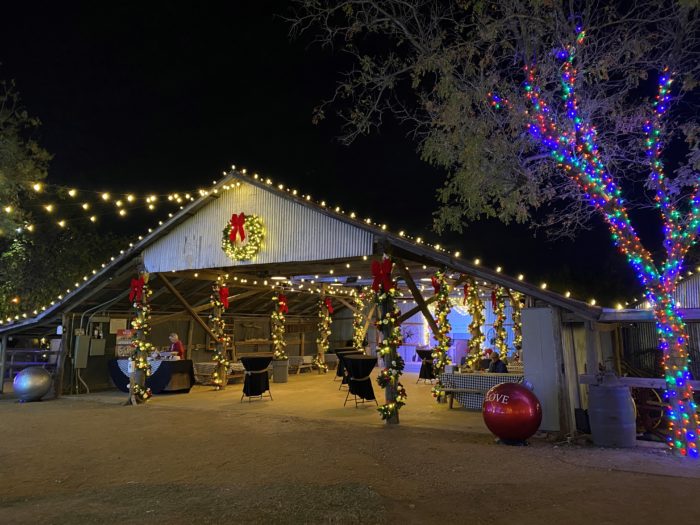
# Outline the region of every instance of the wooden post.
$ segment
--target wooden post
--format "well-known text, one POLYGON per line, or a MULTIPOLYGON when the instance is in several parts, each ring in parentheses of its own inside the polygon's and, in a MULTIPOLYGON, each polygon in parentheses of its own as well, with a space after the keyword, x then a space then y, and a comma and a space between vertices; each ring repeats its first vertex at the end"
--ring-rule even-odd
POLYGON ((594 322, 586 321, 585 324, 586 358, 586 373, 595 376, 598 372, 598 345, 596 341, 598 334, 595 330, 594 322))
POLYGON ((62 314, 62 331, 60 348, 60 352, 56 360, 56 364, 54 380, 54 398, 57 398, 61 396, 63 392, 63 381, 65 361, 67 356, 70 352, 72 338, 68 328, 68 314, 62 314))
POLYGON ((3 334, 0 343, 0 394, 2 394, 4 390, 5 372, 6 350, 8 337, 7 334, 3 334))

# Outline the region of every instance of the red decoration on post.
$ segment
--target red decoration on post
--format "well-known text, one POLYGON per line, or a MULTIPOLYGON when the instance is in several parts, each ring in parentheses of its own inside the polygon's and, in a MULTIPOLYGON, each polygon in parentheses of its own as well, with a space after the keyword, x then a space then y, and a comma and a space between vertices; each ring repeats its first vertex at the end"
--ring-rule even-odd
POLYGON ((145 282, 143 276, 140 276, 139 279, 132 278, 131 281, 129 297, 130 302, 137 302, 142 300, 143 294, 143 289, 145 282))
POLYGON ((334 311, 332 306, 331 299, 328 297, 326 297, 324 301, 324 303, 329 313, 329 314, 333 314, 333 310, 334 311))
POLYGON ((502 383, 490 389, 486 394, 482 409, 484 420, 486 425, 492 433, 503 440, 512 441, 524 441, 533 435, 539 428, 542 418, 541 404, 535 394, 523 385, 516 383, 502 383))
POLYGON ((495 288, 491 293, 491 304, 492 308, 494 311, 495 313, 496 309, 497 295, 495 288))
POLYGON ((463 288, 463 305, 466 305, 468 301, 469 285, 470 284, 466 283, 463 288))
POLYGON ((371 267, 372 274, 374 278, 372 285, 372 290, 376 292, 379 291, 380 284, 384 291, 387 292, 393 287, 393 283, 391 279, 391 273, 393 266, 393 262, 387 258, 381 262, 374 260, 371 267))
POLYGON ((228 287, 220 287, 219 290, 219 298, 222 304, 224 309, 228 308, 229 306, 229 291, 228 287))
POLYGON ((245 216, 242 211, 239 215, 233 214, 232 215, 230 220, 231 228, 229 235, 229 238, 232 243, 235 243, 236 235, 239 234, 241 242, 245 240, 245 232, 244 230, 245 216))
POLYGON ((438 294, 440 290, 440 283, 438 279, 434 276, 431 277, 431 282, 434 289, 434 294, 438 294))
POLYGON ((288 313, 287 299, 286 295, 282 294, 278 294, 279 306, 279 311, 282 313, 288 313))

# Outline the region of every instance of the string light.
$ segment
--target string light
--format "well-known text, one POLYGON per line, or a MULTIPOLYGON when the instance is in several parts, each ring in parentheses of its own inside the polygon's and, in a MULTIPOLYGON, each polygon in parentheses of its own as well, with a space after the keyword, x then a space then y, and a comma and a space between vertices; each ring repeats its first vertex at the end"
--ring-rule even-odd
MULTIPOLYGON (((645 296, 654 309, 660 348, 662 352, 666 387, 664 396, 669 427, 668 444, 678 455, 698 458, 698 419, 690 378, 687 347, 687 329, 673 301, 673 293, 681 275, 683 262, 689 248, 695 243, 700 225, 700 200, 697 183, 687 201, 689 211, 684 216, 672 198, 660 156, 662 149, 662 118, 669 108, 672 75, 666 67, 660 76, 657 95, 653 105, 653 117, 644 124, 646 156, 651 169, 649 182, 655 193, 655 203, 662 216, 666 261, 658 268, 650 253, 642 244, 630 220, 621 189, 606 170, 597 142, 596 129, 579 116, 575 91, 577 72, 574 66, 576 47, 569 46, 556 54, 563 62, 561 70, 561 87, 566 116, 571 124, 571 129, 559 129, 552 116, 553 112, 542 98, 536 80, 534 67, 526 66, 525 94, 530 107, 527 129, 531 135, 578 186, 589 201, 603 216, 609 227, 613 241, 635 272, 645 291, 645 296)), ((581 30, 576 39, 578 46, 583 43, 586 34, 581 30)))

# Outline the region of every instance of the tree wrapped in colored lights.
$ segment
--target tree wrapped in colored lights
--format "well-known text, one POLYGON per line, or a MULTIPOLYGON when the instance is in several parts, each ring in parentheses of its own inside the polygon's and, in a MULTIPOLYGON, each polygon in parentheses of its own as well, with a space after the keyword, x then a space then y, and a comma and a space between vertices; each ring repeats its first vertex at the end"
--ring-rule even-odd
POLYGON ((475 369, 480 359, 485 339, 482 329, 485 320, 484 311, 484 304, 480 296, 478 286, 473 279, 468 278, 464 286, 464 300, 471 319, 468 329, 471 336, 468 345, 468 353, 466 363, 470 368, 475 369))
MULTIPOLYGON (((645 98, 649 71, 662 71, 666 64, 683 76, 683 87, 675 92, 680 96, 700 87, 700 11, 692 2, 645 0, 607 3, 603 8, 595 2, 533 2, 526 0, 439 2, 341 0, 336 2, 300 0, 293 30, 317 32, 318 41, 328 44, 340 43, 352 61, 331 102, 345 104, 343 138, 347 143, 379 126, 387 112, 397 114, 413 126, 422 158, 448 173, 438 195, 440 206, 435 218, 436 229, 462 230, 466 222, 486 217, 531 224, 555 235, 571 236, 593 218, 603 218, 654 308, 669 394, 670 444, 680 454, 697 455, 697 424, 687 368, 687 337, 684 324, 671 299, 688 249, 696 241, 698 204, 697 197, 700 127, 697 95, 684 98, 685 105, 675 105, 676 124, 665 129, 662 117, 667 113, 669 73, 662 75, 660 97, 646 125, 640 100, 645 98), (633 204, 622 196, 623 183, 637 195, 649 192, 635 204, 639 209, 653 202, 660 211, 664 241, 660 251, 642 245, 628 217, 633 204), (663 136, 676 149, 675 176, 666 175, 659 155, 663 136), (376 33, 398 54, 379 52, 368 43, 376 33), (576 29, 583 21, 593 44, 582 49, 583 36, 576 29), (664 253, 665 262, 654 261, 652 253, 664 253), (562 49, 562 42, 577 42, 562 49)), ((317 118, 324 118, 324 105, 320 106, 317 118)), ((607 292, 617 283, 605 282, 607 292)))
POLYGON ((131 325, 135 332, 132 341, 133 352, 129 359, 130 387, 129 404, 135 405, 143 403, 151 397, 151 391, 146 386, 146 379, 151 373, 151 367, 148 358, 153 349, 152 345, 149 341, 151 310, 149 300, 152 293, 148 285, 149 275, 146 271, 139 273, 138 278, 131 280, 129 297, 135 312, 131 325))
POLYGON ((506 359, 508 349, 507 344, 507 332, 505 326, 506 317, 505 310, 507 292, 503 287, 497 286, 491 293, 492 308, 495 316, 493 328, 494 328, 495 336, 492 343, 494 350, 498 352, 502 359, 506 359))
POLYGON ((228 372, 230 362, 226 353, 226 346, 230 339, 225 332, 226 323, 223 317, 224 310, 229 306, 228 291, 228 287, 220 276, 212 285, 212 291, 210 297, 210 302, 212 310, 209 316, 209 325, 211 330, 215 337, 214 342, 214 353, 212 359, 217 365, 212 376, 212 380, 216 390, 224 389, 227 382, 228 372))
POLYGON ((285 313, 288 313, 287 299, 284 294, 276 294, 272 296, 273 306, 273 310, 271 316, 271 331, 273 351, 274 351, 273 358, 276 360, 287 360, 285 335, 286 327, 286 322, 285 313))
POLYGON ((558 51, 557 56, 562 62, 560 78, 561 83, 562 109, 550 104, 542 94, 535 65, 527 66, 524 88, 529 103, 527 128, 531 135, 551 157, 559 168, 565 171, 607 223, 615 244, 635 271, 654 310, 665 372, 669 446, 680 455, 698 456, 697 444, 698 417, 690 383, 687 329, 673 298, 687 251, 696 242, 700 223, 700 177, 696 175, 691 194, 680 199, 675 180, 666 176, 661 158, 664 130, 663 118, 670 106, 673 75, 667 68, 660 75, 657 96, 652 106, 651 117, 642 125, 646 134, 645 147, 650 169, 648 185, 654 192, 655 202, 663 221, 665 261, 658 266, 647 248, 642 243, 630 219, 620 183, 613 176, 600 149, 595 126, 580 115, 576 89, 579 83, 576 65, 577 47, 583 44, 586 34, 582 31, 577 34, 576 43, 558 51))
MULTIPOLYGON (((444 371, 446 366, 451 363, 448 353, 452 343, 449 334, 452 330, 449 318, 452 306, 449 295, 450 290, 445 277, 444 271, 438 271, 431 279, 437 297, 435 309, 435 320, 438 330, 435 337, 437 343, 432 352, 433 364, 436 377, 439 377, 444 371)), ((442 395, 443 386, 439 378, 432 390, 433 396, 439 399, 442 395)))
POLYGON ((401 326, 398 320, 401 314, 396 299, 397 292, 396 285, 391 276, 393 265, 391 259, 385 257, 380 261, 373 261, 372 266, 374 301, 377 306, 377 328, 382 335, 382 339, 377 350, 377 355, 382 358, 384 365, 377 378, 378 385, 385 390, 385 403, 379 406, 378 410, 383 420, 390 424, 399 424, 399 412, 406 400, 406 392, 400 380, 405 365, 401 356, 397 351, 402 342, 401 326))

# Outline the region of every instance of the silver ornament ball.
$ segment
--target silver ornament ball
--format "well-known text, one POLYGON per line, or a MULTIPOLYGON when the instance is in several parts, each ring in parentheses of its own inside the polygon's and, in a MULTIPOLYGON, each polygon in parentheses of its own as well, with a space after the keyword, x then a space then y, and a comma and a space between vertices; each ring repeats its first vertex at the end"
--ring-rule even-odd
POLYGON ((41 367, 29 367, 19 372, 13 381, 13 389, 16 396, 23 402, 37 401, 47 394, 51 386, 51 376, 49 372, 41 367))

